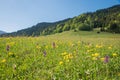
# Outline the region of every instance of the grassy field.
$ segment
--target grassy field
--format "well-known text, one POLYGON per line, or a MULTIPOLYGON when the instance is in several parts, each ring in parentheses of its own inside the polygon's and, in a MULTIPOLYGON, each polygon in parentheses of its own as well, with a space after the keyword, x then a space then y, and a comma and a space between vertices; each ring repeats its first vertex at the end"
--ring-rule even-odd
POLYGON ((0 38, 0 80, 120 80, 120 34, 104 33, 97 34, 94 30, 94 32, 85 32, 83 31, 79 32, 68 31, 58 34, 45 36, 37 37, 16 37, 0 38))

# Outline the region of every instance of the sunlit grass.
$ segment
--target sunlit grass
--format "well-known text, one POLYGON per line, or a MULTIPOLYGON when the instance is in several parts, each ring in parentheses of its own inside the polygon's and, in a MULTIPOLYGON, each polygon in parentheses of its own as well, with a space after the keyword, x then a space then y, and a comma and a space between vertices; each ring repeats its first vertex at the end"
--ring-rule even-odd
POLYGON ((98 34, 95 32, 76 32, 70 31, 68 32, 64 32, 64 33, 46 36, 36 37, 18 37, 12 38, 14 37, 4 38, 0 38, 0 79, 3 80, 7 80, 5 79, 12 80, 119 80, 120 78, 120 36, 119 34, 103 33, 98 34))

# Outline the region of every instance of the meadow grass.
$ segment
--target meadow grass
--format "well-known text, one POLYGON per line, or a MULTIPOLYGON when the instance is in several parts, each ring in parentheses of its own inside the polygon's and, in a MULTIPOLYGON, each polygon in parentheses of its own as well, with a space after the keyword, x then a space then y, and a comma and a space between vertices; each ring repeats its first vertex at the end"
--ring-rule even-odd
POLYGON ((35 37, 12 37, 0 38, 0 80, 119 80, 120 78, 120 34, 104 33, 97 34, 94 30, 94 32, 89 32, 81 31, 79 32, 68 31, 58 34, 45 36, 35 37))

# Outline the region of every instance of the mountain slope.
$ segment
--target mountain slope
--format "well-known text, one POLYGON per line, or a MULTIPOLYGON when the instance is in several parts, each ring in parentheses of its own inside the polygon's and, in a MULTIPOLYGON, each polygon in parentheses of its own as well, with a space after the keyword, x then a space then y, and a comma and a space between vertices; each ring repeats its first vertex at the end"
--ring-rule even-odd
POLYGON ((5 32, 0 30, 0 35, 3 34, 7 33, 5 32))
POLYGON ((54 27, 58 24, 63 23, 69 20, 70 18, 60 21, 51 23, 46 22, 38 23, 38 24, 31 27, 25 29, 19 30, 16 32, 8 33, 0 36, 35 36, 44 35, 42 34, 43 30, 47 29, 49 27, 54 27))
POLYGON ((57 33, 57 29, 59 31, 60 28, 62 31, 75 30, 75 31, 79 30, 83 30, 87 31, 85 30, 89 31, 94 29, 92 28, 100 28, 101 31, 105 31, 110 32, 120 33, 120 5, 115 5, 115 6, 105 9, 97 10, 96 12, 90 13, 92 12, 82 14, 76 17, 75 17, 61 25, 57 25, 57 26, 56 30, 55 30, 52 32, 56 31, 57 33))
POLYGON ((82 14, 78 16, 64 20, 56 22, 50 23, 40 23, 36 25, 26 29, 20 30, 16 32, 11 33, 3 35, 1 36, 31 36, 46 35, 57 33, 61 33, 60 32, 72 30, 77 31, 81 30, 86 31, 91 31, 95 28, 100 28, 100 31, 112 32, 116 33, 120 33, 120 5, 117 5, 113 6, 109 8, 98 10, 95 12, 91 12, 82 14))

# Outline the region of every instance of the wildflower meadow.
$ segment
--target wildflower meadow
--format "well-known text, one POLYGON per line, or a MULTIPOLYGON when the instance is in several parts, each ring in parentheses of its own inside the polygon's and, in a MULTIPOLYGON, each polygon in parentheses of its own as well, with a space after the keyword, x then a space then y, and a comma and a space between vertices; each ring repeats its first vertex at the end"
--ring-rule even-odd
POLYGON ((97 34, 90 32, 86 34, 88 32, 77 33, 69 32, 66 32, 62 33, 48 36, 32 37, 10 37, 0 38, 0 80, 120 80, 120 35, 118 34, 110 34, 112 33, 107 34, 105 33, 97 34))

